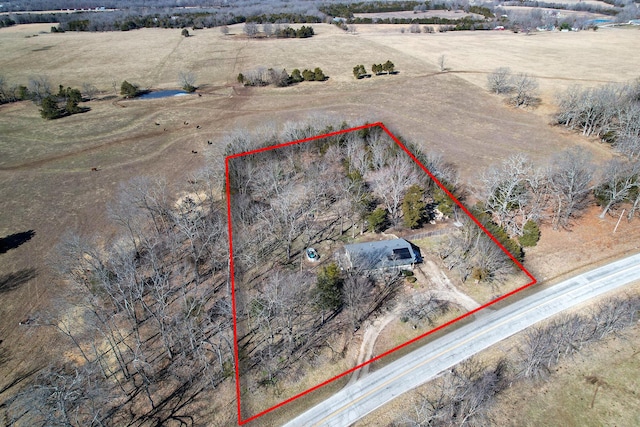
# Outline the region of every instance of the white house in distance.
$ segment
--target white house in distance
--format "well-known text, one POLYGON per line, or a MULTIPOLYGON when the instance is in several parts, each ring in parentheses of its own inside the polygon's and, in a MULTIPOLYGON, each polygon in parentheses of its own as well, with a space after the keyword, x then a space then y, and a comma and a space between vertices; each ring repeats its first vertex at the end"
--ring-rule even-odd
POLYGON ((393 239, 387 240, 345 245, 344 249, 345 251, 346 268, 350 269, 355 268, 360 268, 368 270, 384 270, 388 269, 411 270, 415 264, 422 262, 419 249, 404 239, 393 239))

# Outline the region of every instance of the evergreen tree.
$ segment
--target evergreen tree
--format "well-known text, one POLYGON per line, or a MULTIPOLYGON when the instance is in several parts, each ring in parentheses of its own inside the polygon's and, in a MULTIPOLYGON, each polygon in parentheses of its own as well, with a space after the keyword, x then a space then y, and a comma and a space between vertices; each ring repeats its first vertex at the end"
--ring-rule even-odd
POLYGON ((432 196, 433 196, 434 201, 437 205, 437 209, 445 216, 449 216, 453 215, 455 203, 453 201, 439 186, 433 192, 432 196))
POLYGON ((312 27, 308 27, 303 25, 302 27, 295 32, 295 36, 299 38, 306 38, 311 37, 314 35, 314 31, 312 27))
POLYGON ((424 218, 424 212, 426 204, 423 200, 424 191, 419 185, 412 185, 408 190, 405 196, 402 204, 403 220, 405 226, 411 228, 416 228, 420 226, 424 218))
POLYGON ((362 78, 363 76, 367 74, 366 70, 364 66, 365 65, 356 65, 353 69, 354 78, 355 77, 358 79, 362 78))
POLYGON ((524 247, 532 247, 536 245, 540 238, 540 230, 537 224, 534 221, 530 220, 526 222, 523 228, 523 235, 519 239, 519 243, 524 247))
POLYGON ((315 72, 310 70, 306 69, 302 72, 302 74, 304 81, 314 81, 315 79, 315 72))
POLYGON ((81 112, 81 108, 77 105, 82 101, 82 96, 79 89, 73 89, 69 87, 65 90, 66 105, 65 109, 68 114, 73 114, 81 112))
POLYGON ((335 310, 339 309, 342 303, 341 301, 343 281, 340 275, 340 271, 338 267, 335 263, 331 263, 320 270, 317 278, 316 289, 318 296, 318 303, 321 309, 335 310))
POLYGON ((299 69, 298 70, 297 68, 293 70, 291 74, 291 81, 294 83, 298 83, 304 80, 304 79, 299 69))
POLYGON ((394 72, 395 65, 389 60, 388 60, 381 66, 383 71, 385 71, 390 74, 394 72))
POLYGON ((42 99, 42 101, 40 113, 43 118, 49 120, 55 119, 61 117, 63 114, 63 110, 58 106, 58 102, 55 96, 50 95, 42 99))
POLYGON ((323 72, 320 68, 315 68, 314 72, 314 80, 317 81, 322 81, 326 80, 326 77, 323 72))
POLYGON ((387 213, 386 209, 380 208, 376 208, 372 213, 367 216, 367 220, 369 227, 369 231, 380 232, 385 229, 388 223, 387 217, 387 213))
POLYGON ((122 95, 126 98, 132 98, 138 95, 139 91, 139 89, 137 85, 132 84, 125 80, 121 85, 121 95, 122 95))

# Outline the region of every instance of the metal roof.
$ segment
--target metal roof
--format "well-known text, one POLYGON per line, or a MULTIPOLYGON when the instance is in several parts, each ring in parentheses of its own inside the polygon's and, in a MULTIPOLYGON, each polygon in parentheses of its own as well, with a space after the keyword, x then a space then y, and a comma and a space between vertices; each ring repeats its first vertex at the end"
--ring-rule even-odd
POLYGON ((406 240, 402 239, 385 240, 345 245, 345 249, 347 256, 352 268, 357 267, 364 268, 369 270, 399 267, 411 265, 422 261, 419 254, 419 250, 406 240))

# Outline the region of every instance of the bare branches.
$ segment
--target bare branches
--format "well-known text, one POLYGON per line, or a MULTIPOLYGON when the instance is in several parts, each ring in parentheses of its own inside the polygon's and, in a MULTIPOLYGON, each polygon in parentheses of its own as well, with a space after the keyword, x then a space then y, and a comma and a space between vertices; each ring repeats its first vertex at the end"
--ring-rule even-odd
POLYGON ((407 158, 405 154, 402 153, 392 158, 388 163, 388 165, 366 175, 366 179, 371 181, 373 190, 376 196, 380 199, 391 216, 393 222, 398 220, 400 213, 400 207, 406 191, 409 187, 417 182, 417 176, 413 162, 407 158))
POLYGON ((546 202, 545 191, 545 179, 542 171, 534 168, 532 163, 524 155, 514 155, 503 161, 500 167, 494 166, 484 173, 481 178, 485 192, 485 207, 499 226, 504 228, 510 236, 517 236, 522 235, 524 225, 528 220, 538 221, 542 216, 546 202))
POLYGON ((510 68, 506 67, 500 67, 495 70, 487 76, 487 80, 489 90, 497 94, 503 94, 512 92, 513 88, 512 81, 511 72, 510 68))
POLYGON ((522 108, 536 105, 539 101, 538 94, 538 89, 539 85, 537 80, 533 77, 525 73, 521 73, 512 76, 510 68, 504 67, 499 67, 487 76, 487 86, 490 91, 499 94, 509 94, 508 101, 511 105, 522 108))
MULTIPOLYGON (((439 245, 438 252, 446 268, 457 270, 463 282, 470 277, 479 282, 499 282, 513 271, 514 265, 510 258, 473 222, 466 215, 460 218, 463 225, 457 232, 449 235, 448 240, 439 245)), ((518 253, 513 255, 517 257, 518 253)))
POLYGON ((612 143, 617 150, 632 160, 637 159, 640 152, 640 101, 638 97, 638 88, 640 84, 636 81, 624 84, 611 84, 599 87, 584 89, 578 86, 573 86, 558 97, 559 110, 556 116, 557 123, 572 129, 580 130, 584 136, 596 136, 604 141, 612 143))
MULTIPOLYGON (((599 340, 606 335, 619 332, 637 322, 638 310, 640 306, 640 298, 636 295, 607 300, 592 308, 588 314, 563 316, 555 319, 542 326, 527 329, 522 334, 518 354, 487 365, 472 357, 461 363, 431 382, 428 387, 415 399, 400 420, 399 425, 416 426, 486 425, 496 423, 489 418, 493 403, 497 395, 509 387, 516 379, 542 380, 546 379, 560 360, 575 354, 588 344, 599 340)), ((588 376, 587 380, 593 384, 602 382, 596 378, 588 376)))
POLYGON ((587 205, 589 194, 593 187, 592 184, 595 168, 589 155, 576 148, 561 152, 553 158, 547 172, 550 195, 550 204, 552 211, 552 224, 554 229, 568 226, 571 219, 580 213, 587 205))
POLYGON ((633 324, 637 318, 638 308, 640 308, 640 298, 639 297, 615 298, 606 301, 593 308, 588 315, 572 315, 556 319, 543 326, 529 329, 525 332, 524 345, 520 346, 519 377, 538 379, 547 377, 554 365, 558 363, 561 358, 574 354, 586 344, 601 339, 605 336, 619 331, 633 324))
POLYGON ((243 31, 248 37, 253 38, 257 37, 259 31, 258 24, 254 22, 246 22, 243 27, 243 31))
POLYGON ((183 89, 188 92, 192 92, 196 90, 196 85, 197 77, 195 73, 190 71, 180 71, 178 74, 178 78, 180 86, 183 89))
POLYGON ((486 424, 488 411, 496 395, 507 387, 509 383, 508 367, 506 359, 500 359, 495 366, 489 367, 472 358, 463 362, 435 381, 433 389, 420 397, 413 407, 412 413, 403 416, 403 424, 411 426, 447 426, 456 425, 461 426, 486 424))
POLYGON ((601 184, 596 188, 595 193, 596 197, 604 207, 602 212, 599 217, 603 219, 613 206, 625 200, 629 195, 632 189, 638 186, 638 174, 640 171, 640 163, 634 163, 618 159, 612 159, 605 167, 602 173, 601 184))
POLYGON ((522 73, 515 76, 511 81, 513 87, 513 91, 509 101, 514 107, 528 107, 533 105, 538 102, 538 89, 539 85, 537 80, 527 74, 522 73))

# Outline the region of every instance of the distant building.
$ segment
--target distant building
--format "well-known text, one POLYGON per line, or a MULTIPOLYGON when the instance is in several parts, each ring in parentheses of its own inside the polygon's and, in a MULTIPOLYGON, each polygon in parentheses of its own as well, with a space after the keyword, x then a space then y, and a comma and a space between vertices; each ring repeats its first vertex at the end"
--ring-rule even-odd
POLYGON ((344 253, 347 269, 358 268, 369 270, 381 270, 392 269, 407 270, 412 269, 415 264, 422 262, 419 249, 404 239, 392 239, 379 241, 345 245, 344 249, 344 253))

